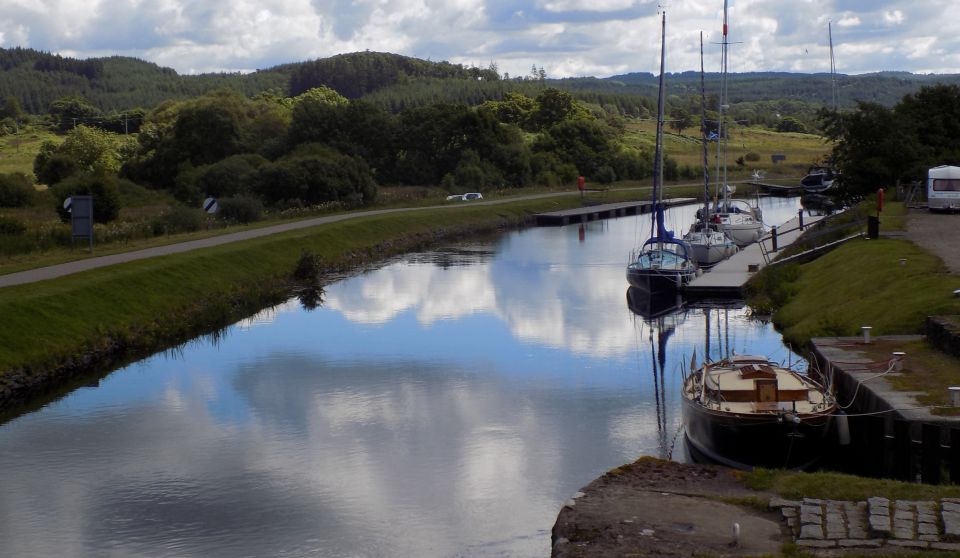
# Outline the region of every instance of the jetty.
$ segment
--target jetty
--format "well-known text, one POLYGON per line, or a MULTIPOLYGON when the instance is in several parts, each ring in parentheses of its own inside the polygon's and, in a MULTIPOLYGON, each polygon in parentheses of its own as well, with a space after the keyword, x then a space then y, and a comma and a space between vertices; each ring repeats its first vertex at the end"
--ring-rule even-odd
MULTIPOLYGON (((602 219, 642 214, 650 212, 653 206, 653 201, 632 201, 595 205, 552 212, 535 214, 535 222, 537 226, 559 226, 602 219)), ((670 198, 660 202, 666 207, 671 207, 691 204, 699 201, 694 198, 670 198)))
POLYGON ((803 185, 798 183, 795 185, 786 185, 767 183, 753 181, 748 183, 765 192, 771 195, 778 196, 798 196, 804 194, 805 190, 803 185))
POLYGON ((758 271, 764 267, 781 251, 795 242, 806 229, 823 219, 825 217, 804 215, 802 226, 800 215, 776 227, 758 241, 743 248, 729 258, 718 263, 711 269, 689 283, 685 288, 685 294, 694 297, 732 297, 739 298, 743 296, 742 290, 747 281, 758 271))

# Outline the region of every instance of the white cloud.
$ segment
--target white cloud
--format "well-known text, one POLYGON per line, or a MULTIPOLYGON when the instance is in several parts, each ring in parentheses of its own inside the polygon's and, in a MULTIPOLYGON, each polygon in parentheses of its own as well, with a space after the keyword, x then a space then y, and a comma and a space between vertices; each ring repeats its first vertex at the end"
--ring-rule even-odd
MULTIPOLYGON (((184 0, 4 0, 0 16, 0 47, 23 46, 82 58, 115 54, 143 58, 185 73, 249 70, 366 49, 484 66, 493 60, 502 72, 525 76, 532 64, 545 68, 549 77, 560 77, 657 71, 659 36, 658 3, 651 0, 355 0, 211 0, 203 2, 184 0)), ((834 45, 853 45, 840 70, 853 73, 891 69, 949 71, 957 66, 948 53, 960 51, 960 4, 949 0, 931 0, 921 3, 898 0, 799 0, 788 4, 778 0, 730 0, 731 71, 820 71, 828 21, 834 21, 834 45), (892 56, 878 56, 877 44, 892 56), (923 44, 901 48, 918 40, 923 44)), ((667 6, 668 71, 696 70, 699 66, 699 32, 705 32, 707 69, 716 71, 717 45, 722 18, 722 0, 675 0, 667 6)))
POLYGON ((894 10, 890 11, 884 12, 884 19, 885 23, 892 25, 898 25, 903 24, 905 20, 904 15, 900 10, 894 10))

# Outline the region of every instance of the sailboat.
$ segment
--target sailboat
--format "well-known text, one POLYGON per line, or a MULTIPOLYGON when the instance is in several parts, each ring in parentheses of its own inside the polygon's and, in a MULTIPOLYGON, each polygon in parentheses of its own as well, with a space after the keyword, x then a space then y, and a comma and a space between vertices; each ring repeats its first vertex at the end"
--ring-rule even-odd
POLYGON ((703 154, 704 198, 704 205, 697 219, 682 239, 692 247, 694 259, 701 268, 711 267, 735 253, 738 249, 736 244, 720 227, 718 223, 712 222, 710 211, 709 173, 708 166, 708 147, 703 60, 703 38, 701 32, 701 117, 703 154))
POLYGON ((718 196, 722 195, 722 199, 715 205, 711 218, 738 246, 743 247, 759 240, 763 232, 762 211, 757 207, 744 200, 729 198, 734 188, 727 183, 727 167, 726 163, 728 131, 724 127, 726 111, 729 107, 727 103, 728 35, 728 0, 724 0, 721 75, 721 83, 720 87, 717 150, 717 184, 718 196))
MULTIPOLYGON (((730 354, 730 339, 726 339, 726 356, 711 362, 713 350, 710 344, 710 305, 704 309, 706 327, 704 361, 698 368, 691 360, 691 371, 682 382, 681 397, 684 433, 693 457, 745 470, 755 467, 809 469, 819 460, 832 432, 832 416, 838 407, 831 389, 789 365, 772 362, 766 356, 730 354)), ((724 323, 728 320, 727 313, 733 306, 723 303, 724 323)), ((723 354, 724 339, 720 338, 717 349, 723 354)))
POLYGON ((663 178, 663 135, 665 95, 664 86, 665 30, 665 11, 662 16, 662 32, 661 51, 654 170, 652 197, 653 202, 650 238, 637 250, 632 251, 626 273, 627 280, 631 286, 651 292, 680 289, 699 273, 689 245, 677 238, 665 226, 664 206, 662 202, 663 178))

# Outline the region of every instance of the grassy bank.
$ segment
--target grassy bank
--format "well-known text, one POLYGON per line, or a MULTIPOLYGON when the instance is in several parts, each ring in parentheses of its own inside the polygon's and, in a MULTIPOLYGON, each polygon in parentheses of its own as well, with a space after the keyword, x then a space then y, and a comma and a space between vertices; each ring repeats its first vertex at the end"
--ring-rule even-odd
MULTIPOLYGON (((813 336, 859 336, 861 326, 870 325, 875 335, 921 333, 927 316, 931 315, 960 313, 960 300, 952 295, 953 290, 960 288, 960 277, 949 274, 941 260, 905 240, 881 237, 873 240, 861 239, 852 241, 809 263, 769 267, 759 274, 749 283, 749 302, 754 306, 773 311, 775 324, 788 342, 796 346, 806 346, 813 336)), ((904 211, 901 205, 886 209, 881 230, 902 229, 904 211)))
MULTIPOLYGON (((107 358, 129 358, 162 349, 225 325, 291 295, 290 277, 303 251, 319 256, 326 271, 337 272, 356 268, 387 257, 483 231, 513 227, 526 223, 534 213, 580 206, 579 196, 564 196, 490 205, 464 205, 358 218, 192 252, 132 262, 38 283, 0 289, 0 313, 5 317, 0 332, 0 403, 21 400, 72 375, 101 366, 107 358)), ((630 195, 611 195, 607 201, 630 195)))

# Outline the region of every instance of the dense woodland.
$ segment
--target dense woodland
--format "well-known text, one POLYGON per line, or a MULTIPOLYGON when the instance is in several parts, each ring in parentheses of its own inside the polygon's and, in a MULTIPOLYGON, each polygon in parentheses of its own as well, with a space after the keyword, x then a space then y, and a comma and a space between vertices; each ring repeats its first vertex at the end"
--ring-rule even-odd
MULTIPOLYGON (((649 118, 653 111, 656 77, 639 73, 607 79, 587 78, 552 80, 536 65, 527 76, 501 76, 494 65, 482 69, 382 53, 353 53, 246 74, 179 75, 172 70, 130 58, 75 60, 27 49, 0 50, 0 133, 13 133, 24 123, 47 126, 63 135, 63 141, 45 143, 34 163, 33 176, 0 176, 0 208, 30 203, 33 181, 48 185, 56 205, 69 195, 92 192, 99 199, 97 221, 107 222, 118 217, 120 190, 144 187, 167 193, 193 209, 207 196, 219 197, 222 216, 238 221, 254 220, 265 208, 281 211, 327 204, 352 207, 373 204, 380 186, 407 185, 441 186, 452 192, 570 183, 582 175, 595 184, 650 176, 652 153, 623 141, 627 118, 649 118)), ((761 126, 783 132, 821 131, 836 144, 832 161, 841 170, 846 191, 856 197, 878 184, 902 182, 935 164, 960 163, 956 139, 960 133, 960 88, 946 83, 955 76, 870 75, 840 77, 840 111, 825 108, 831 95, 829 75, 802 76, 772 73, 731 76, 732 116, 741 125, 761 126), (892 90, 906 93, 891 102, 892 90)), ((667 75, 669 124, 679 132, 699 128, 699 73, 667 75)), ((173 219, 156 230, 195 227, 197 221, 173 219)), ((677 177, 678 166, 668 159, 665 166, 668 179, 677 177)), ((708 90, 708 106, 716 106, 716 95, 708 90)))

